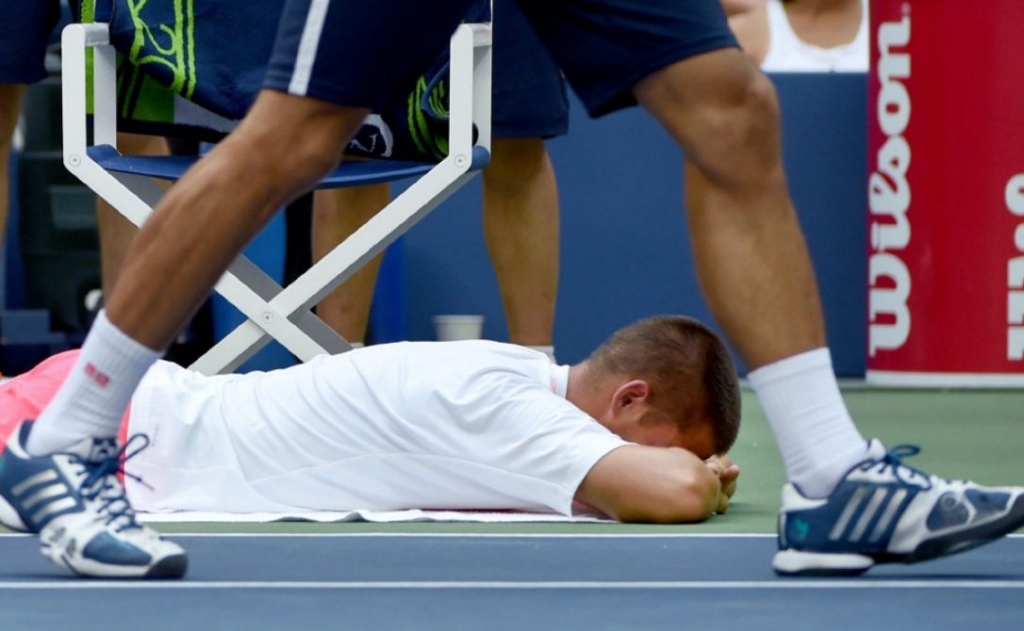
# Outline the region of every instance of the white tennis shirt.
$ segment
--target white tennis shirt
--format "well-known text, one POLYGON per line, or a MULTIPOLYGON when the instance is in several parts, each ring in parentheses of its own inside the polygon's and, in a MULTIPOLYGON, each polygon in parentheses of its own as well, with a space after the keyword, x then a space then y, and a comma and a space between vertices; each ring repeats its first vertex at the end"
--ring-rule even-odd
POLYGON ((132 401, 129 434, 147 433, 152 444, 128 462, 128 471, 145 479, 146 485, 128 479, 129 500, 140 511, 286 512, 300 510, 513 509, 571 514, 574 493, 592 466, 608 452, 626 443, 565 399, 569 367, 552 364, 545 354, 517 346, 486 341, 412 342, 374 346, 338 355, 319 357, 305 364, 278 371, 209 377, 161 361, 146 376, 132 401))

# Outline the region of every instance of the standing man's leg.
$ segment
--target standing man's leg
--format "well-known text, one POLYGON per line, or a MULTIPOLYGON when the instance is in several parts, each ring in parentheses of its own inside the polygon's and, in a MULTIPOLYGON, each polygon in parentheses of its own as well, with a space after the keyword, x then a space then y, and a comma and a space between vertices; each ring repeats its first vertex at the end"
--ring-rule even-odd
POLYGON ((517 3, 510 0, 496 0, 493 4, 495 27, 493 78, 493 162, 483 173, 484 216, 483 220, 485 240, 498 282, 511 342, 542 350, 554 359, 554 325, 559 276, 560 238, 560 212, 556 176, 543 140, 564 135, 568 130, 569 109, 565 82, 561 71, 530 26, 517 3))
POLYGON ((638 84, 635 91, 641 104, 653 114, 685 150, 686 205, 697 271, 705 296, 715 316, 750 368, 755 385, 759 369, 781 360, 811 352, 816 359, 801 359, 803 377, 814 378, 815 387, 807 389, 808 382, 799 378, 800 387, 817 396, 798 411, 788 391, 778 393, 780 411, 771 409, 776 397, 774 388, 762 402, 773 421, 790 479, 814 497, 826 495, 849 468, 866 457, 866 445, 850 419, 835 382, 827 354, 824 323, 809 255, 788 191, 782 165, 777 103, 773 86, 737 48, 725 48, 690 58, 653 73, 638 84), (797 411, 802 421, 789 420, 797 411))
POLYGON ((780 551, 774 562, 778 573, 860 573, 876 562, 919 561, 979 546, 1024 525, 1024 488, 985 489, 974 484, 941 480, 901 465, 900 453, 887 454, 879 442, 864 442, 847 412, 832 369, 814 275, 796 214, 790 201, 782 165, 778 104, 772 84, 737 47, 718 0, 564 0, 556 5, 540 0, 519 1, 593 116, 640 102, 665 128, 684 150, 688 217, 699 279, 712 311, 752 371, 749 376, 776 437, 790 482, 784 489, 780 525, 780 551), (593 20, 597 13, 613 19, 593 20))
MULTIPOLYGON (((132 240, 137 232, 137 228, 127 219, 102 198, 97 198, 97 216, 100 244, 102 287, 104 294, 108 296, 112 292, 132 240)), ((118 150, 125 155, 168 155, 169 151, 166 140, 162 137, 125 133, 119 133, 117 139, 118 150)), ((156 180, 158 184, 168 187, 168 183, 163 180, 156 180)))
POLYGON ((0 58, 0 246, 2 248, 9 210, 9 162, 13 138, 20 114, 26 86, 46 78, 45 56, 49 37, 60 17, 60 7, 57 0, 34 0, 28 3, 21 0, 0 0, 0 58))
POLYGON ((9 211, 9 197, 10 193, 9 178, 9 164, 14 134, 20 114, 21 104, 24 96, 25 86, 20 84, 0 83, 0 249, 2 249, 9 211))
MULTIPOLYGON (((558 276, 558 257, 559 219, 557 189, 553 168, 541 138, 493 138, 492 160, 482 173, 484 201, 483 222, 485 239, 496 274, 512 343, 546 349, 553 354, 552 335, 558 276)), ((319 260, 360 227, 390 201, 389 187, 385 184, 317 191, 314 209, 313 260, 319 260)), ((381 259, 378 255, 318 304, 318 315, 350 342, 363 343, 366 332, 374 289, 381 259)))
POLYGON ((483 171, 484 212, 483 217, 484 236, 497 279, 508 326, 510 339, 513 343, 544 349, 553 356, 553 330, 559 266, 559 209, 556 178, 542 138, 494 138, 492 163, 483 171))
POLYGON ((187 563, 183 550, 136 522, 117 474, 116 437, 123 411, 143 375, 187 321, 231 261, 280 206, 313 186, 336 162, 340 152, 370 109, 386 102, 402 76, 414 76, 416 61, 445 46, 466 8, 466 0, 437 5, 416 0, 338 0, 326 6, 306 0, 289 0, 283 12, 277 41, 263 90, 241 125, 185 175, 163 199, 133 242, 113 294, 94 324, 66 383, 35 424, 25 424, 0 457, 0 521, 41 535, 44 550, 56 561, 88 576, 183 576, 187 563), (42 509, 23 493, 30 480, 63 476, 69 503, 42 509), (105 486, 101 497, 92 492, 93 483, 105 486))
MULTIPOLYGON (((317 262, 353 233, 390 202, 390 187, 386 184, 364 186, 316 191, 314 199, 312 242, 313 261, 317 262)), ((370 260, 343 284, 317 304, 317 314, 324 322, 351 343, 362 344, 365 340, 374 290, 383 254, 370 260)))

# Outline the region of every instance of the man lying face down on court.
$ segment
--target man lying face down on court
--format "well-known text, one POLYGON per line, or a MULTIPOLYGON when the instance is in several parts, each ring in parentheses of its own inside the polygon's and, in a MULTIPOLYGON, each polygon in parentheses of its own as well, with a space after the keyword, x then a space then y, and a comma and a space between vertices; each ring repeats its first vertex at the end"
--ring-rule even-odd
MULTIPOLYGON (((127 447, 128 496, 137 511, 152 511, 270 512, 425 509, 501 509, 572 514, 575 500, 622 522, 696 522, 727 509, 739 471, 726 454, 738 436, 741 400, 735 368, 724 342, 703 324, 683 316, 656 316, 622 328, 581 363, 571 366, 554 365, 545 354, 522 347, 489 341, 407 342, 374 346, 275 371, 210 377, 161 361, 148 372, 126 413, 122 434, 147 436, 135 439, 127 447)), ((58 355, 0 387, 0 431, 5 439, 16 431, 31 431, 31 423, 21 423, 45 406, 72 366, 77 351, 58 355)))

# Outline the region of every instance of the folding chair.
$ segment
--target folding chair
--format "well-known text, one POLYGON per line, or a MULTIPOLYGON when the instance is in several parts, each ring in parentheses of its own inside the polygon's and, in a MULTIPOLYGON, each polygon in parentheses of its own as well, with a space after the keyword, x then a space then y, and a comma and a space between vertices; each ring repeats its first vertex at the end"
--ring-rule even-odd
MULTIPOLYGON (((418 177, 401 195, 294 282, 284 288, 245 257, 238 257, 214 288, 248 319, 190 366, 206 375, 233 371, 273 339, 304 362, 319 354, 345 352, 352 347, 313 313, 311 308, 474 176, 490 160, 491 29, 489 24, 461 24, 450 40, 449 155, 437 164, 382 160, 341 163, 317 188, 345 187, 418 177)), ((116 150, 116 56, 106 23, 70 24, 62 33, 63 160, 67 169, 134 224, 142 225, 165 191, 150 178, 176 181, 196 159, 177 156, 161 157, 123 156, 116 150), (88 116, 87 50, 93 51, 92 91, 93 115, 88 116)))

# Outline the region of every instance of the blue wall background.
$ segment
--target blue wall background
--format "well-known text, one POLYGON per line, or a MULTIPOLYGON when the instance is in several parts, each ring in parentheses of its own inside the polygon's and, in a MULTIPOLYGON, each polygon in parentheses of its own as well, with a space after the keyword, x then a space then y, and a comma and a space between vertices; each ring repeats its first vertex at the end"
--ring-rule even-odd
MULTIPOLYGON (((550 141, 549 147, 558 177, 562 209, 562 268, 555 329, 555 346, 561 362, 577 362, 618 327, 653 313, 686 313, 709 322, 710 318, 694 276, 682 205, 681 153, 647 114, 636 108, 596 120, 589 119, 581 105, 574 100, 569 136, 550 141)), ((779 90, 783 114, 784 155, 792 190, 818 274, 836 372, 843 377, 863 377, 866 358, 866 75, 785 75, 772 75, 779 90)), ((507 331, 494 275, 483 243, 480 210, 480 185, 478 179, 443 204, 404 237, 409 334, 412 339, 433 339, 431 316, 441 313, 476 313, 486 315, 485 338, 507 341, 507 331)))

